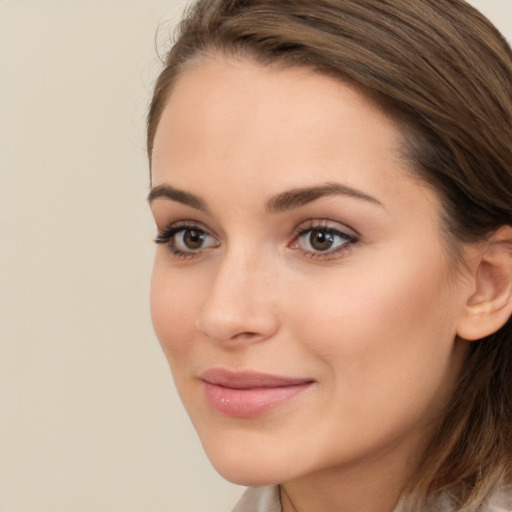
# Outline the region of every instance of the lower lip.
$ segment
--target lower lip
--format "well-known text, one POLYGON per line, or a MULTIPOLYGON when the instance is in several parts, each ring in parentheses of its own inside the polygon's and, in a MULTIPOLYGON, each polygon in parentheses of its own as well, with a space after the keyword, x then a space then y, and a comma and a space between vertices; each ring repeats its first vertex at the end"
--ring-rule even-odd
POLYGON ((312 382, 308 382, 295 385, 273 387, 242 389, 235 389, 204 382, 205 396, 210 406, 215 410, 223 415, 242 418, 248 418, 262 415, 270 411, 276 407, 290 400, 299 394, 307 390, 312 384, 312 382))

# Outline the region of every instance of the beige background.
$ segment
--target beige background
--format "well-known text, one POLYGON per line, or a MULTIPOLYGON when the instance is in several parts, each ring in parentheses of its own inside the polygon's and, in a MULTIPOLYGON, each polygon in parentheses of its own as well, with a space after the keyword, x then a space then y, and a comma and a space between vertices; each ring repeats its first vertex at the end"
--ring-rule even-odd
MULTIPOLYGON (((148 292, 154 233, 145 199, 148 187, 144 137, 144 117, 153 80, 160 66, 154 48, 156 28, 161 25, 159 40, 164 41, 170 26, 161 23, 177 21, 186 0, 0 0, 0 512, 227 512, 243 489, 224 482, 209 465, 174 391, 171 378, 151 328, 148 304, 148 292)), ((512 40, 512 0, 472 0, 509 36, 512 40)))

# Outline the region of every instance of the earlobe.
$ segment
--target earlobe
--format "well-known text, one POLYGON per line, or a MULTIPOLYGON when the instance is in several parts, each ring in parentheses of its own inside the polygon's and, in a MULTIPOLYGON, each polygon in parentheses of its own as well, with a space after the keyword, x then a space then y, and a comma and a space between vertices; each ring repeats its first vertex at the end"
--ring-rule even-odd
POLYGON ((467 301, 457 327, 457 333, 460 338, 468 340, 477 340, 490 335, 499 330, 508 320, 512 314, 512 226, 503 226, 491 236, 487 245, 481 252, 475 265, 473 274, 474 286, 473 291, 467 301))

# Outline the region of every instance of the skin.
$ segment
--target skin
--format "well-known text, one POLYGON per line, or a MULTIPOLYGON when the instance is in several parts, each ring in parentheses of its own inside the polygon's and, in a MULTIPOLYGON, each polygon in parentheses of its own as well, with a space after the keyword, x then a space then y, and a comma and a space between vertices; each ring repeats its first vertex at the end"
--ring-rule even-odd
POLYGON ((183 245, 185 230, 157 246, 151 290, 152 316, 155 330, 171 367, 178 390, 212 464, 227 480, 246 485, 281 484, 283 511, 391 511, 458 376, 468 345, 457 338, 457 325, 471 290, 471 281, 460 274, 456 280, 442 241, 438 199, 431 189, 411 177, 405 161, 400 158, 401 135, 398 126, 355 89, 306 69, 265 67, 243 59, 209 56, 195 62, 180 76, 166 106, 155 137, 152 167, 153 188, 168 185, 199 197, 205 209, 166 197, 153 198, 151 207, 159 233, 177 222, 187 221, 205 231, 203 246, 196 250, 183 245), (206 402, 201 372, 216 368, 250 370, 315 381, 306 391, 262 415, 251 418, 228 417, 212 409, 206 402), (289 190, 323 186, 327 183, 358 189, 360 196, 333 193, 293 208, 269 212, 268 200, 289 190), (348 233, 352 241, 334 236, 334 250, 317 251, 309 243, 312 226, 348 233), (187 254, 174 255, 172 247, 186 248, 187 254))

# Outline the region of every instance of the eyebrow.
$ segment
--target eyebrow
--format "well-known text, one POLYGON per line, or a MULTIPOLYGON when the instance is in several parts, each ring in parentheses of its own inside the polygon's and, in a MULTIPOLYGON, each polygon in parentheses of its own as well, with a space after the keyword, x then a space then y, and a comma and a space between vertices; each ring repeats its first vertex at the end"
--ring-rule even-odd
POLYGON ((150 192, 147 199, 150 204, 156 199, 165 198, 191 207, 201 211, 207 211, 206 203, 199 197, 191 193, 174 188, 169 185, 160 185, 153 188, 150 192))
POLYGON ((353 198, 374 204, 384 208, 384 206, 378 199, 352 187, 345 185, 334 183, 327 183, 320 186, 301 188, 283 192, 271 198, 267 205, 267 212, 281 212, 292 209, 298 208, 326 196, 339 195, 353 198))
MULTIPOLYGON (((294 189, 280 193, 274 196, 268 201, 266 209, 268 213, 283 212, 292 209, 298 208, 326 196, 340 195, 368 202, 384 208, 384 206, 378 199, 352 187, 345 185, 334 183, 326 183, 324 185, 294 189)), ((159 198, 165 198, 191 207, 198 210, 207 212, 206 202, 197 195, 178 189, 166 184, 154 187, 149 193, 148 198, 149 203, 159 198)))

